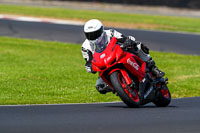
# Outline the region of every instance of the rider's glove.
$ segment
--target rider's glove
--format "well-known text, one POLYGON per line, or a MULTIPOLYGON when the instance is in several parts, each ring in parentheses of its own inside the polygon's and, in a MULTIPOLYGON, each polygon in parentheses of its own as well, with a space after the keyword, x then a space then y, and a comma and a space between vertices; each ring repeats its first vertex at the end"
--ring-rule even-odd
POLYGON ((85 68, 88 73, 91 73, 95 74, 97 72, 93 71, 92 66, 92 64, 90 63, 87 64, 86 62, 85 68))
POLYGON ((89 64, 90 63, 86 63, 85 68, 88 73, 92 73, 92 70, 91 63, 89 64))
POLYGON ((135 48, 137 46, 135 42, 135 41, 132 40, 128 38, 124 41, 125 46, 128 48, 135 48))
POLYGON ((85 65, 85 68, 88 73, 94 73, 92 74, 97 73, 93 71, 92 67, 92 63, 91 62, 93 58, 92 52, 88 50, 87 49, 88 58, 85 65))

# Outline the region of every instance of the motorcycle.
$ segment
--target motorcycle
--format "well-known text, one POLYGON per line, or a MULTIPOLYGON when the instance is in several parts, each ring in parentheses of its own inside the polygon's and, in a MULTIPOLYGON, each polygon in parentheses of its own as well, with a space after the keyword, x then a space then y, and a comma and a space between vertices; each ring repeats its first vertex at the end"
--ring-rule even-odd
POLYGON ((168 80, 167 78, 156 78, 148 69, 145 62, 137 56, 130 52, 126 52, 124 44, 118 43, 116 38, 112 37, 109 43, 106 37, 102 36, 96 42, 96 49, 93 55, 92 64, 93 71, 98 72, 100 77, 112 88, 112 92, 117 94, 121 99, 124 103, 130 107, 138 107, 145 104, 152 102, 159 107, 164 107, 168 106, 171 100, 171 95, 169 90, 167 86, 168 80))

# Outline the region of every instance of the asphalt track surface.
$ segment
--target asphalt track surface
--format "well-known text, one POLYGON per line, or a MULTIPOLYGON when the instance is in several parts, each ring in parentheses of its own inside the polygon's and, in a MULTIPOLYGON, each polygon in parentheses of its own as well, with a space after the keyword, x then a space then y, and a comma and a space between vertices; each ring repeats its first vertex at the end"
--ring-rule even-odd
MULTIPOLYGON (((161 133, 159 132, 166 133, 170 132, 173 133, 200 133, 200 97, 195 98, 177 99, 173 99, 169 107, 161 108, 156 107, 152 104, 149 104, 140 108, 129 108, 121 102, 117 103, 91 104, 77 104, 55 105, 16 106, 0 106, 0 132, 5 133, 84 133, 135 133, 161 133)), ((82 26, 64 25, 60 25, 47 23, 25 22, 6 20, 0 20, 0 36, 18 37, 45 40, 80 43, 84 40, 84 36, 82 32, 82 26)), ((151 49, 159 51, 167 51, 188 54, 200 55, 200 44, 199 46, 200 39, 200 35, 184 34, 151 31, 120 29, 116 29, 126 35, 134 35, 139 40, 150 45, 151 49)))
MULTIPOLYGON (((0 36, 18 37, 44 40, 55 41, 69 42, 81 44, 84 41, 83 26, 67 25, 61 25, 48 23, 28 22, 17 21, 0 19, 0 36)), ((173 33, 168 32, 150 31, 141 30, 125 29, 115 29, 117 30, 125 35, 132 35, 139 41, 141 41, 149 46, 151 50, 162 51, 170 52, 174 52, 183 54, 187 54, 200 55, 200 35, 193 34, 173 33)), ((104 29, 108 29, 110 28, 106 28, 104 29)))
POLYGON ((145 132, 152 133, 200 133, 200 97, 195 98, 177 99, 172 100, 171 104, 167 107, 160 108, 156 107, 152 104, 149 104, 140 108, 129 108, 124 104, 120 102, 118 103, 90 104, 82 104, 50 105, 22 106, 0 106, 0 132, 3 133, 147 133, 145 132))

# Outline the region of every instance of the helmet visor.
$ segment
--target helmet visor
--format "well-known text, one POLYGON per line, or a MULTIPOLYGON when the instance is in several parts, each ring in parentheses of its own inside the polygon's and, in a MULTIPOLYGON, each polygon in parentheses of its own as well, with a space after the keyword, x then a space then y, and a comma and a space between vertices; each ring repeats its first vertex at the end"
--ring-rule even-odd
POLYGON ((100 35, 101 37, 101 35, 103 32, 103 25, 99 30, 92 32, 87 32, 89 33, 85 32, 85 35, 88 40, 96 40, 100 35))

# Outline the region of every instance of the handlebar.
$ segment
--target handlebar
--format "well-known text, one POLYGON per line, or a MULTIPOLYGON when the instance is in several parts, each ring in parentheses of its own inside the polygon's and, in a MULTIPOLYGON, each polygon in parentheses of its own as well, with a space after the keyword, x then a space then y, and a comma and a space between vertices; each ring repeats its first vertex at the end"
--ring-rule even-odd
POLYGON ((123 43, 119 43, 118 41, 118 46, 119 44, 120 48, 126 48, 126 47, 123 43))

